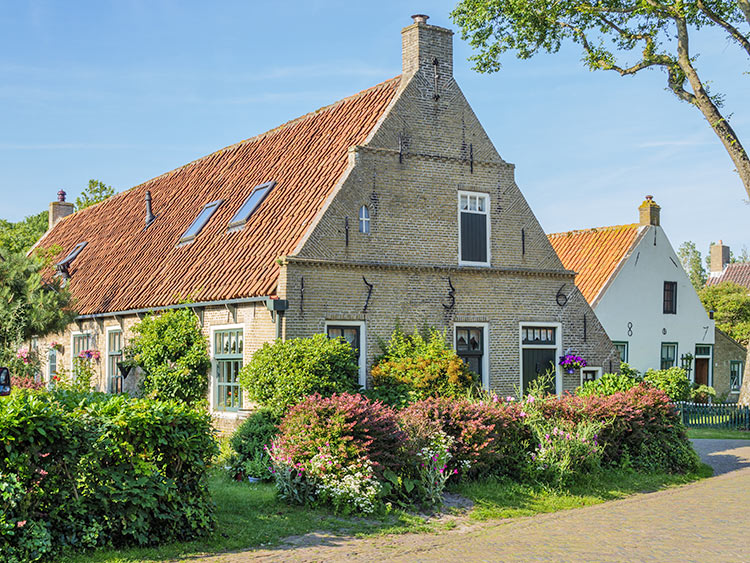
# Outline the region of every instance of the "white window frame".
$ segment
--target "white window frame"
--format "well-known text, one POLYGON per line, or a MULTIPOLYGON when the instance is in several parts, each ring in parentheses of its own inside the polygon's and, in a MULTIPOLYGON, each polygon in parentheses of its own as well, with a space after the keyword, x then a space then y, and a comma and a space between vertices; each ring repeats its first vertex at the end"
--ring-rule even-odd
POLYGON ((453 349, 456 350, 457 334, 456 328, 477 327, 481 327, 483 330, 483 351, 484 351, 482 359, 482 388, 487 391, 489 391, 489 322, 455 322, 453 328, 453 349))
POLYGON ((324 328, 324 333, 328 338, 328 326, 355 326, 360 328, 360 344, 359 367, 359 372, 358 376, 359 384, 363 389, 367 389, 367 340, 366 321, 355 321, 330 319, 325 321, 324 328))
POLYGON ((561 367, 557 359, 563 355, 562 342, 563 338, 562 331, 562 324, 557 322, 520 321, 518 329, 518 340, 519 346, 518 350, 519 366, 519 388, 521 396, 523 396, 523 349, 548 349, 553 348, 549 345, 542 344, 536 345, 523 344, 523 329, 527 327, 540 328, 555 328, 556 339, 555 344, 556 351, 555 366, 555 378, 556 392, 557 396, 562 396, 563 388, 563 380, 561 367))
POLYGON ((73 369, 73 361, 76 356, 74 349, 74 345, 75 337, 78 336, 87 335, 89 339, 89 347, 91 344, 91 340, 93 337, 93 333, 90 329, 85 331, 75 331, 71 332, 70 349, 70 369, 72 375, 73 369))
POLYGON ((47 376, 47 381, 50 382, 52 381, 52 377, 58 372, 59 355, 58 351, 54 348, 47 348, 47 355, 46 360, 47 364, 46 368, 47 376), (51 370, 51 366, 50 357, 54 352, 55 360, 55 367, 56 369, 54 374, 51 370))
MULTIPOLYGON (((218 382, 215 377, 217 361, 215 357, 215 332, 225 330, 236 330, 241 329, 243 332, 243 353, 242 366, 245 367, 245 342, 246 332, 244 324, 228 324, 226 325, 218 325, 210 327, 210 341, 209 345, 211 364, 209 392, 209 408, 211 413, 216 416, 223 418, 237 419, 240 415, 240 411, 229 411, 216 409, 214 402, 218 386, 218 382)), ((243 410, 247 408, 247 404, 244 394, 244 390, 240 384, 240 391, 242 395, 243 410)))
MULTIPOLYGON (((458 244, 458 264, 462 266, 476 266, 489 267, 491 264, 491 222, 490 218, 491 200, 490 194, 485 192, 476 192, 472 191, 458 190, 457 195, 457 210, 458 244), (487 258, 486 262, 466 261, 462 259, 461 221, 461 196, 477 196, 486 198, 486 205, 484 213, 486 217, 486 239, 487 258)), ((483 213, 476 211, 470 211, 473 213, 483 213)))
POLYGON ((582 386, 584 382, 583 375, 584 371, 595 371, 595 381, 602 377, 602 367, 593 367, 587 366, 580 369, 580 385, 582 386))
MULTIPOLYGON (((105 381, 104 385, 107 393, 112 393, 110 386, 110 375, 109 371, 110 351, 110 332, 121 332, 121 349, 125 347, 124 330, 118 326, 112 326, 105 329, 105 360, 104 364, 105 376, 105 381)), ((121 355, 120 357, 122 361, 123 355, 121 355)), ((115 369, 119 369, 115 364, 115 369)), ((124 380, 123 385, 124 387, 124 380)))
POLYGON ((359 212, 359 232, 363 234, 370 234, 371 230, 371 220, 369 207, 366 205, 361 205, 359 212))

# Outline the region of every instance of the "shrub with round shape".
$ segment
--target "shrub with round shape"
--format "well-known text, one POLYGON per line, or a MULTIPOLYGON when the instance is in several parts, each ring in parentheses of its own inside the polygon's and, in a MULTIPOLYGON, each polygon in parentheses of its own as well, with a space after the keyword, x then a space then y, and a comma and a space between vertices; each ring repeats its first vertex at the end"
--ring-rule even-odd
POLYGON ((269 471, 270 461, 267 451, 278 431, 279 420, 269 408, 261 408, 251 414, 234 433, 230 439, 230 445, 234 453, 231 460, 232 471, 236 479, 247 477, 270 479, 272 475, 269 471))
POLYGON ((672 367, 665 370, 648 370, 644 375, 644 382, 666 393, 673 402, 686 401, 690 400, 691 388, 691 384, 684 369, 677 367, 672 367))

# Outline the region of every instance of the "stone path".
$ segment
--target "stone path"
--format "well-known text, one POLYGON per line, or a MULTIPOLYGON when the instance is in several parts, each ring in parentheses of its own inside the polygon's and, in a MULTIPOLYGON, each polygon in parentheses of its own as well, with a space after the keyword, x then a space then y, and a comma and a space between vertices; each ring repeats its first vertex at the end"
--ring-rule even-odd
POLYGON ((312 545, 287 544, 274 549, 231 553, 199 559, 201 563, 220 563, 259 561, 401 561, 418 562, 439 561, 556 562, 726 562, 750 561, 750 442, 739 440, 697 440, 696 447, 704 461, 716 467, 717 477, 681 487, 584 508, 482 525, 466 530, 456 530, 439 534, 412 534, 363 539, 322 536, 313 539, 312 545))

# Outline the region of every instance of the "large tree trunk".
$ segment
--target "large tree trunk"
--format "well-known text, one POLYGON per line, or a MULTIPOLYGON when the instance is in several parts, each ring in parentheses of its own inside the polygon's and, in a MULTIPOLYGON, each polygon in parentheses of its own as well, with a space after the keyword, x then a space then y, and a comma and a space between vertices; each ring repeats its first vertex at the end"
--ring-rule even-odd
POLYGON ((738 402, 739 404, 748 405, 750 406, 750 343, 748 346, 748 351, 745 363, 743 378, 739 397, 738 402))
POLYGON ((750 159, 748 155, 727 119, 723 116, 706 91, 702 82, 690 60, 689 50, 688 31, 686 23, 683 19, 677 19, 676 23, 678 39, 678 62, 680 69, 684 72, 693 91, 692 102, 696 105, 719 138, 736 167, 737 171, 749 197, 750 197, 750 159))

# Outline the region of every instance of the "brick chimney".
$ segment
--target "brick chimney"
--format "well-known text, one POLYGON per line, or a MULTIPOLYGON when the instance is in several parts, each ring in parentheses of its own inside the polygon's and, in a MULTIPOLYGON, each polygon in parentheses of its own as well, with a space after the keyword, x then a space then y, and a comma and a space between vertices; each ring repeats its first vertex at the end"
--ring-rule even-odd
POLYGON ((402 72, 406 75, 411 75, 421 68, 429 69, 431 76, 435 68, 439 76, 446 79, 452 77, 453 68, 452 31, 448 29, 427 24, 429 16, 421 14, 411 16, 414 23, 402 29, 402 72))
POLYGON ((660 206, 655 203, 652 195, 646 195, 645 200, 639 207, 639 219, 640 225, 645 225, 660 226, 660 206))
POLYGON ((723 240, 719 240, 718 244, 713 244, 710 248, 710 275, 716 275, 721 274, 730 261, 730 247, 723 245, 723 240))
POLYGON ((74 211, 74 204, 70 202, 65 201, 66 192, 61 189, 58 193, 58 200, 50 203, 49 209, 48 228, 50 229, 61 219, 73 213, 74 211))

